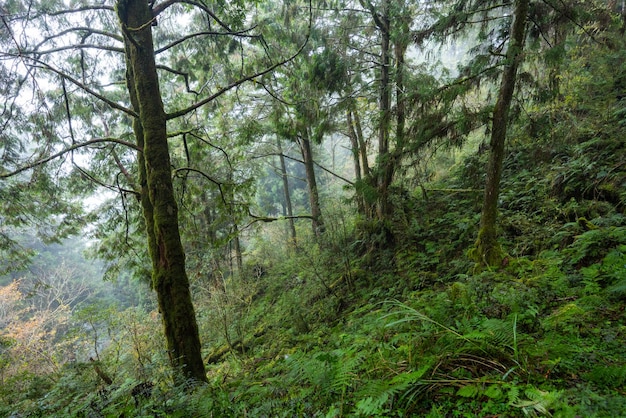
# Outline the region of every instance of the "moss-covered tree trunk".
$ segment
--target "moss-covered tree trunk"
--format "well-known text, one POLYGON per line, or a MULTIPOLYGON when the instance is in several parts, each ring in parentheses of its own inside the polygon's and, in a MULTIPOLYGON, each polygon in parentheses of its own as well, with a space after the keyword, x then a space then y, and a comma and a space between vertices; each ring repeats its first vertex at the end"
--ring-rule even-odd
POLYGON ((139 117, 133 123, 138 144, 143 150, 138 159, 142 194, 141 202, 145 220, 149 249, 153 267, 153 286, 157 293, 158 303, 161 312, 168 351, 173 367, 181 369, 186 378, 202 381, 207 381, 201 354, 200 340, 185 267, 185 257, 179 234, 178 211, 172 185, 170 160, 166 126, 166 116, 161 98, 155 60, 151 26, 152 14, 147 0, 118 0, 117 10, 124 35, 128 88, 133 108, 139 117))
POLYGON ((501 264, 503 257, 503 252, 497 241, 496 221, 497 217, 497 207, 503 163, 509 111, 513 96, 517 73, 522 57, 525 35, 525 29, 529 6, 529 0, 517 0, 515 4, 514 19, 503 73, 499 92, 493 114, 492 129, 490 144, 491 151, 487 169, 487 176, 479 234, 473 253, 474 257, 477 261, 490 266, 496 266, 501 264))
POLYGON ((379 106, 380 118, 378 130, 378 168, 377 183, 378 195, 377 214, 379 220, 388 219, 391 214, 392 208, 389 197, 389 190, 393 177, 393 159, 390 154, 389 141, 391 110, 391 91, 390 66, 390 56, 391 48, 390 39, 389 0, 383 0, 381 15, 373 14, 375 22, 381 33, 381 56, 379 90, 379 106))

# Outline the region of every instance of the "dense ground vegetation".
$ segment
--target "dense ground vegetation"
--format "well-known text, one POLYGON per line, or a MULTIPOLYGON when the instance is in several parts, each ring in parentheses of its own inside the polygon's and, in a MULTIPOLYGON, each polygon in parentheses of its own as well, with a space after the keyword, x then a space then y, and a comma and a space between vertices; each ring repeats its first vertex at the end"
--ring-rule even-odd
MULTIPOLYGON (((410 86, 425 97, 422 110, 409 115, 406 142, 390 147, 406 154, 388 156, 399 163, 387 190, 386 216, 372 216, 378 193, 366 177, 349 184, 320 169, 317 173, 321 216, 311 224, 311 215, 295 220, 280 194, 290 168, 292 205, 301 212, 313 208, 307 201, 306 143, 310 138, 317 160, 343 174, 333 148, 314 143, 337 129, 330 102, 351 86, 327 86, 331 96, 325 96, 320 66, 328 65, 339 74, 344 70, 329 51, 308 69, 306 59, 289 68, 308 74, 311 85, 285 71, 276 79, 289 79, 292 85, 275 87, 267 80, 262 90, 284 100, 248 117, 244 98, 214 105, 214 126, 195 131, 180 120, 184 140, 171 139, 173 176, 189 278, 208 383, 182 378, 169 359, 154 292, 150 292, 149 264, 138 204, 127 184, 122 205, 104 201, 98 209, 100 218, 85 216, 66 223, 77 229, 85 224, 92 240, 43 245, 18 217, 19 212, 32 213, 20 191, 0 186, 1 206, 0 227, 7 221, 16 243, 29 251, 12 254, 0 244, 7 265, 2 265, 0 286, 0 417, 141 417, 626 417, 626 94, 624 88, 625 52, 621 16, 615 14, 606 26, 576 27, 558 50, 545 50, 529 41, 511 110, 498 204, 498 239, 502 261, 493 266, 473 257, 480 223, 489 147, 490 124, 480 120, 485 110, 470 109, 467 97, 488 107, 496 84, 479 86, 450 106, 431 98, 455 87, 454 82, 441 89, 432 77, 415 77, 410 86), (278 154, 288 159, 275 166, 258 166, 255 159, 278 154), (446 119, 446 135, 430 135, 430 119, 446 119), (301 94, 310 100, 290 114, 287 108, 301 94), (284 138, 284 151, 277 152, 268 132, 284 138), (104 267, 79 255, 83 246, 90 257, 105 259, 104 267), (211 170, 193 181, 189 179, 207 165, 211 170), (99 281, 103 270, 108 282, 99 281)), ((334 108, 353 117, 376 106, 360 99, 334 108)), ((374 136, 380 124, 364 120, 365 135, 374 136)), ((96 149, 111 159, 116 147, 96 149)), ((66 206, 57 212, 74 215, 66 206)))

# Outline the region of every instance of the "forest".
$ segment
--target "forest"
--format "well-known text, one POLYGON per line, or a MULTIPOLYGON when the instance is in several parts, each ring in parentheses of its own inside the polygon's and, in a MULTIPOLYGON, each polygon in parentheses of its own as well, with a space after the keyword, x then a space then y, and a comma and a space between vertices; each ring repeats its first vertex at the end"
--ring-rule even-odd
POLYGON ((0 417, 624 417, 626 411, 626 3, 611 0, 0 0, 0 417))

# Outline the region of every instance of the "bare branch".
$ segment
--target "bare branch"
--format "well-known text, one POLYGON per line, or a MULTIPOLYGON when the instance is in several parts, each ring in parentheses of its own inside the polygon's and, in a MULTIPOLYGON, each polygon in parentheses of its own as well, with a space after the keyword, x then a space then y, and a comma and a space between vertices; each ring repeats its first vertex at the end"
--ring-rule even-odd
POLYGON ((72 164, 75 169, 79 171, 80 174, 91 182, 101 187, 117 192, 119 191, 139 195, 135 191, 131 190, 124 189, 110 185, 98 179, 93 175, 73 161, 72 160, 72 164))
POLYGON ((222 88, 212 95, 184 109, 172 113, 168 113, 166 117, 169 120, 183 116, 209 103, 230 90, 248 81, 251 81, 258 77, 260 77, 271 72, 275 69, 291 61, 301 53, 308 41, 308 36, 305 42, 298 50, 295 54, 288 58, 271 66, 264 70, 246 77, 240 79, 227 86, 222 88))
POLYGON ((230 169, 232 170, 232 164, 230 160, 230 158, 228 154, 223 148, 216 145, 198 135, 193 132, 189 132, 190 135, 195 138, 215 149, 219 150, 224 156, 230 169))
MULTIPOLYGON (((304 49, 308 43, 311 34, 312 18, 313 20, 311 3, 309 1, 309 17, 308 28, 305 40, 298 50, 290 57, 271 66, 264 70, 238 80, 225 87, 220 89, 212 95, 186 108, 166 115, 166 119, 169 120, 183 116, 201 107, 234 88, 248 81, 251 81, 258 77, 260 77, 271 72, 275 69, 286 64, 296 58, 304 49)), ((197 5, 195 1, 179 0, 183 3, 197 5)))
POLYGON ((133 117, 138 117, 138 114, 134 111, 119 104, 109 99, 64 72, 55 68, 48 64, 34 57, 21 55, 17 56, 13 54, 8 54, 20 59, 26 59, 34 62, 36 64, 29 64, 24 62, 25 65, 35 68, 39 68, 50 71, 69 81, 87 93, 99 99, 111 107, 111 108, 119 110, 133 117))
POLYGON ((86 11, 96 11, 100 10, 109 11, 114 11, 114 6, 96 5, 87 5, 85 6, 70 9, 66 9, 53 12, 44 12, 40 15, 55 16, 60 16, 65 14, 78 13, 86 11))
POLYGON ((155 54, 159 54, 177 45, 195 37, 204 36, 229 36, 249 38, 253 38, 254 39, 259 38, 263 39, 261 35, 247 34, 257 26, 239 31, 229 32, 204 31, 193 33, 177 39, 169 44, 155 50, 155 54))
POLYGON ((260 216, 254 215, 248 210, 248 214, 253 220, 242 228, 246 229, 255 223, 260 222, 268 223, 271 222, 284 220, 295 219, 315 219, 310 215, 300 215, 288 216, 274 217, 260 216))
POLYGON ((190 0, 167 0, 153 8, 153 16, 155 17, 172 5, 179 3, 192 5, 199 8, 207 14, 213 19, 222 27, 229 32, 233 32, 231 28, 219 19, 208 7, 201 3, 196 1, 190 0))
POLYGON ((220 182, 221 181, 216 180, 204 172, 200 170, 189 167, 178 168, 174 169, 173 174, 174 175, 184 171, 187 172, 191 172, 199 174, 206 179, 213 183, 218 187, 220 194, 221 199, 225 206, 228 206, 222 187, 224 183, 220 182))
POLYGON ((113 148, 111 153, 117 166, 122 174, 123 174, 127 181, 133 189, 133 192, 138 195, 140 189, 136 183, 135 180, 131 174, 126 168, 113 148))
POLYGON ((85 38, 92 34, 97 35, 101 35, 115 40, 123 43, 123 38, 119 35, 108 32, 102 30, 86 27, 74 27, 62 31, 53 35, 49 36, 45 38, 34 47, 33 50, 36 50, 47 42, 65 35, 74 32, 86 32, 84 38, 85 38))
POLYGON ((189 82, 189 74, 181 71, 179 71, 164 65, 156 65, 157 69, 159 69, 170 72, 172 73, 183 77, 185 82, 186 88, 188 93, 192 93, 198 95, 199 93, 194 90, 191 89, 189 82))
POLYGON ((40 50, 24 51, 23 54, 30 54, 45 55, 49 54, 68 50, 87 49, 97 49, 107 51, 120 53, 124 53, 124 49, 120 47, 108 46, 109 45, 88 44, 84 44, 75 44, 63 46, 46 50, 40 50))
POLYGON ((212 95, 186 108, 166 115, 167 120, 174 119, 185 115, 207 104, 234 88, 246 82, 266 74, 283 65, 293 59, 295 56, 283 61, 279 62, 262 71, 238 80, 225 87, 222 88, 212 95))
POLYGON ((165 10, 174 4, 181 3, 181 1, 179 0, 167 0, 165 1, 152 8, 153 16, 156 17, 165 10))
POLYGON ((0 179, 12 177, 18 174, 46 163, 78 149, 100 143, 114 143, 126 146, 137 151, 142 151, 136 144, 122 140, 118 138, 106 137, 108 138, 96 138, 80 143, 75 144, 69 147, 47 157, 21 167, 11 172, 5 173, 0 173, 0 179))
MULTIPOLYGON (((315 161, 312 162, 319 168, 333 176, 343 181, 352 186, 354 186, 354 182, 353 182, 323 166, 315 161)), ((277 153, 265 153, 267 154, 253 156, 253 158, 260 158, 268 156, 281 156, 283 157, 299 163, 304 164, 304 161, 294 157, 285 154, 277 153)))
POLYGON ((216 185, 221 189, 221 186, 225 183, 219 182, 221 181, 216 180, 204 172, 200 170, 194 168, 188 167, 180 167, 182 168, 177 168, 173 170, 173 175, 175 175, 179 173, 184 171, 197 173, 208 180, 216 185))
POLYGON ((606 46, 606 41, 602 41, 595 37, 593 33, 589 31, 587 27, 583 24, 577 21, 571 12, 567 12, 567 7, 563 1, 564 0, 557 0, 563 7, 561 10, 557 5, 553 4, 548 0, 543 0, 542 2, 557 12, 561 13, 564 16, 573 24, 576 26, 584 33, 594 42, 601 45, 606 46))

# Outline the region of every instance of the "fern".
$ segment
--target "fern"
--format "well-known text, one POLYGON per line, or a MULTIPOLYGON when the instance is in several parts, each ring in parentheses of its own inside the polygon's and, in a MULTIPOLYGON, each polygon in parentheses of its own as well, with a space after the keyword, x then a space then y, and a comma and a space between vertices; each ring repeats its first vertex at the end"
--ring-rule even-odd
POLYGON ((471 344, 475 343, 473 341, 452 328, 445 325, 435 320, 411 307, 396 300, 387 302, 392 308, 396 308, 396 310, 383 316, 384 319, 394 316, 401 316, 403 317, 386 325, 388 327, 392 327, 400 324, 412 322, 424 322, 432 324, 442 329, 452 336, 471 344))
POLYGON ((524 400, 518 400, 517 402, 511 403, 512 406, 520 408, 527 416, 535 417, 543 415, 546 416, 551 416, 550 410, 555 407, 562 396, 562 391, 542 391, 532 386, 528 386, 524 392, 527 398, 524 400))
POLYGON ((618 298, 626 298, 626 279, 622 279, 622 280, 618 282, 614 285, 608 288, 607 289, 608 293, 618 298))
POLYGON ((479 385, 472 383, 461 387, 457 392, 456 394, 459 396, 469 398, 474 398, 478 396, 482 391, 479 385))
POLYGON ((516 316, 513 323, 494 318, 485 320, 481 324, 480 329, 471 332, 465 335, 466 338, 477 343, 481 343, 481 347, 485 349, 501 349, 503 348, 511 350, 515 355, 517 352, 517 343, 516 320, 516 316))
POLYGON ((377 380, 371 381, 355 394, 355 398, 361 398, 356 404, 356 412, 357 416, 375 416, 383 413, 388 410, 385 406, 391 403, 396 399, 400 402, 406 405, 412 405, 416 398, 430 383, 422 378, 434 365, 430 362, 425 364, 419 369, 415 371, 407 373, 402 373, 394 377, 390 380, 377 380))
POLYGON ((508 405, 512 405, 516 403, 520 400, 520 390, 519 386, 515 385, 511 385, 507 393, 508 405))
MULTIPOLYGON (((363 353, 351 354, 349 355, 345 355, 341 356, 340 361, 335 362, 332 372, 332 378, 330 386, 331 391, 345 395, 346 390, 353 384, 356 376, 356 371, 363 361, 364 357, 363 353)), ((344 354, 340 351, 336 350, 336 354, 344 354)))
POLYGON ((488 319, 482 322, 479 328, 463 334, 451 327, 449 327, 406 305, 397 301, 393 301, 389 304, 397 310, 383 316, 383 318, 394 316, 401 316, 403 317, 386 325, 389 327, 404 323, 413 322, 426 322, 434 325, 444 330, 447 334, 464 343, 455 353, 478 351, 488 356, 493 350, 506 355, 503 349, 513 354, 513 360, 517 362, 518 354, 517 315, 512 322, 495 319, 488 319))
POLYGON ((572 264, 578 264, 589 265, 602 259, 614 248, 622 248, 626 243, 626 227, 609 227, 603 228, 591 229, 578 236, 565 252, 570 255, 572 264))
POLYGON ((610 365, 604 366, 596 366, 591 372, 586 375, 588 379, 598 384, 608 388, 618 388, 626 384, 626 365, 610 365))
POLYGON ((346 351, 338 349, 328 352, 294 354, 288 358, 290 386, 300 387, 300 397, 302 398, 303 391, 308 391, 306 398, 316 397, 320 403, 329 405, 340 399, 342 409, 347 392, 358 382, 358 369, 363 364, 364 354, 356 353, 351 350, 346 351))

